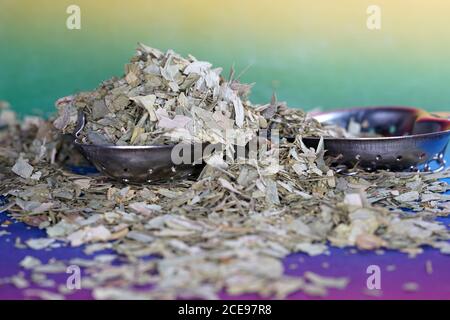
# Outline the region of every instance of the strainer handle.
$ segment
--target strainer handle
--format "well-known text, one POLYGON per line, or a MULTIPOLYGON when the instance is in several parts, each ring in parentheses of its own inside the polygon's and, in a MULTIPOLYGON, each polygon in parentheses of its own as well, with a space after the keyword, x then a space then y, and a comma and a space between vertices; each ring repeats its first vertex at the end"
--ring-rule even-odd
POLYGON ((416 122, 416 124, 423 125, 430 127, 432 127, 434 132, 439 131, 443 131, 450 130, 450 112, 430 112, 419 118, 416 122))
POLYGON ((84 112, 81 110, 79 110, 78 113, 77 125, 73 133, 73 134, 77 140, 85 126, 86 122, 86 118, 84 112))
POLYGON ((436 118, 441 118, 445 119, 450 120, 450 112, 430 112, 431 116, 438 117, 436 118))

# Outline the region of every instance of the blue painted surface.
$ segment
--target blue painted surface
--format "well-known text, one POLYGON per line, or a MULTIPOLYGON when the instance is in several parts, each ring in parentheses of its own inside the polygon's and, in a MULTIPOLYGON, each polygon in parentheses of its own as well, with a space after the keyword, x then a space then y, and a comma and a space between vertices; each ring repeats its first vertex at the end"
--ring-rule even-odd
MULTIPOLYGON (((303 253, 291 254, 284 259, 285 273, 292 276, 302 276, 305 271, 311 271, 326 276, 341 276, 349 277, 351 281, 345 290, 330 290, 327 299, 450 299, 450 256, 441 255, 438 250, 428 247, 424 247, 424 253, 413 259, 409 258, 406 254, 391 250, 386 250, 384 254, 380 255, 374 252, 354 251, 350 248, 341 249, 332 247, 329 255, 311 257, 303 253), (382 295, 377 297, 367 294, 366 283, 368 275, 366 271, 367 267, 374 264, 380 266, 382 272, 382 295), (421 289, 417 292, 409 293, 402 290, 402 285, 407 282, 417 282, 421 289), (432 262, 434 270, 432 276, 426 273, 425 265, 428 260, 432 262), (390 272, 386 271, 389 265, 395 265, 396 269, 390 272)), ((107 249, 89 256, 83 252, 84 246, 76 247, 69 247, 62 243, 60 248, 36 251, 28 248, 24 249, 17 248, 14 244, 18 237, 24 243, 27 239, 45 237, 45 231, 19 222, 12 221, 6 213, 0 213, 0 226, 6 221, 14 222, 6 227, 1 226, 0 230, 7 230, 11 234, 0 237, 0 278, 11 276, 23 271, 27 277, 29 273, 19 267, 20 261, 28 255, 36 257, 46 264, 51 258, 67 261, 73 258, 80 258, 91 259, 98 254, 111 253, 107 249)), ((27 298, 25 291, 10 285, 0 285, 0 299, 20 299, 27 298)), ((90 290, 74 290, 67 298, 72 299, 88 299, 92 298, 90 290)), ((251 294, 232 296, 225 293, 220 293, 222 299, 261 299, 259 295, 251 294)), ((48 276, 59 284, 64 284, 69 274, 57 274, 48 276)), ((311 297, 300 292, 289 295, 289 299, 311 299, 311 297)), ((441 217, 436 219, 450 228, 450 217, 441 217)), ((0 205, 5 204, 5 199, 0 196, 0 205)), ((450 179, 446 179, 446 183, 450 183, 450 179)))

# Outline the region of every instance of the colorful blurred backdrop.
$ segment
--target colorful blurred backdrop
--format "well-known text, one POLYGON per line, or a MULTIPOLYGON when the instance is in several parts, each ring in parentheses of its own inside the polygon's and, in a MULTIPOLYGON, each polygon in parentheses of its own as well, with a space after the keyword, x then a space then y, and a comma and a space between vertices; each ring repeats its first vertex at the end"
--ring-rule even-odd
POLYGON ((22 114, 48 114, 53 111, 55 99, 75 92, 94 88, 103 80, 115 75, 122 75, 124 65, 134 52, 138 41, 162 49, 172 48, 182 54, 191 53, 199 59, 211 61, 217 66, 222 66, 226 75, 233 64, 238 72, 243 71, 242 81, 255 83, 251 100, 260 103, 268 101, 273 91, 290 105, 307 109, 367 105, 411 105, 433 110, 450 111, 450 2, 445 0, 225 0, 13 0, 0 0, 0 100, 7 100, 22 114), (81 30, 70 30, 66 28, 67 8, 71 5, 78 5, 81 10, 81 30), (369 16, 366 11, 370 5, 377 5, 381 10, 381 30, 369 30, 366 23, 369 16))

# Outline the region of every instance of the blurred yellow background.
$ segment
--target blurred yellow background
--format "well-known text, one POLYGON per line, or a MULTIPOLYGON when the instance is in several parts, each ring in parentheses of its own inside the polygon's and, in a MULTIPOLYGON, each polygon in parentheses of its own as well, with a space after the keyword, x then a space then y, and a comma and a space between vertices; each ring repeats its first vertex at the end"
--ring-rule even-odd
POLYGON ((55 99, 82 90, 93 89, 103 80, 115 75, 122 76, 123 66, 133 54, 137 41, 163 49, 171 48, 182 54, 191 53, 199 59, 211 61, 214 65, 224 67, 224 74, 234 64, 238 72, 248 68, 241 79, 246 82, 256 82, 251 100, 260 103, 267 101, 275 90, 280 100, 286 100, 289 105, 308 109, 319 107, 326 109, 337 107, 363 105, 412 105, 432 110, 450 110, 450 94, 447 88, 450 81, 450 68, 448 64, 450 49, 450 0, 313 0, 230 0, 226 1, 208 0, 69 0, 0 0, 0 99, 7 100, 22 113, 53 113, 55 99), (81 30, 70 30, 66 28, 67 7, 74 4, 81 8, 81 30), (368 15, 366 11, 369 5, 378 5, 381 10, 381 30, 369 30, 366 25, 368 15))

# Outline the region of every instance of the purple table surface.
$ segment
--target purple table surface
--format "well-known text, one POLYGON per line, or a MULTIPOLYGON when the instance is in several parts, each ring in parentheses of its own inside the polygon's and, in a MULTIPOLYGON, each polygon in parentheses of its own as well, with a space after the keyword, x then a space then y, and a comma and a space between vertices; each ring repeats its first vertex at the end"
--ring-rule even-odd
MULTIPOLYGON (((424 252, 413 259, 404 253, 388 250, 383 255, 372 252, 357 251, 353 248, 340 249, 331 247, 329 255, 323 255, 312 257, 302 253, 291 254, 284 259, 285 273, 292 276, 301 276, 308 270, 323 276, 342 277, 347 277, 351 280, 345 290, 331 289, 326 297, 321 298, 309 296, 301 292, 289 295, 287 299, 450 299, 450 256, 441 254, 438 250, 428 247, 424 247, 424 252), (369 276, 366 269, 371 265, 376 265, 380 267, 381 273, 381 291, 372 291, 367 289, 367 280, 369 276), (408 292, 403 289, 403 284, 413 282, 419 285, 418 291, 408 292), (431 262, 433 271, 430 275, 426 270, 426 262, 431 262)), ((31 238, 46 237, 45 231, 11 220, 6 213, 0 213, 0 231, 5 230, 11 233, 0 237, 0 279, 14 275, 22 271, 28 277, 29 273, 19 267, 19 262, 28 255, 34 256, 46 264, 51 257, 60 260, 69 260, 76 257, 88 259, 92 259, 95 255, 86 256, 83 251, 83 247, 63 247, 37 251, 30 249, 21 249, 14 247, 15 240, 19 237, 23 242, 31 238), (13 222, 5 227, 4 222, 8 220, 13 222)), ((0 284, 0 299, 28 299, 24 291, 10 284, 0 284)), ((91 291, 82 289, 73 291, 66 299, 92 299, 91 291)), ((221 293, 220 298, 225 299, 260 299, 265 298, 255 294, 248 294, 236 296, 221 293)), ((60 284, 65 284, 69 275, 64 273, 48 277, 60 284)), ((450 228, 450 216, 437 219, 450 228)), ((105 254, 104 250, 96 254, 105 254)), ((33 285, 29 288, 39 288, 33 285)))

